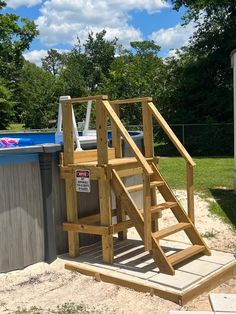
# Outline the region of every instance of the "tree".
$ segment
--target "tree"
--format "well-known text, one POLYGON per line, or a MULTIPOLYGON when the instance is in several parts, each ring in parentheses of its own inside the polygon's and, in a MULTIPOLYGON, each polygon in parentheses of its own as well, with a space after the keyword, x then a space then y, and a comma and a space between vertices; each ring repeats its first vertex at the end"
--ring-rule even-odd
POLYGON ((46 71, 50 73, 55 76, 59 75, 60 71, 62 70, 63 64, 63 55, 56 50, 55 49, 51 49, 47 52, 47 56, 44 58, 42 58, 42 68, 46 71))
POLYGON ((84 44, 86 61, 84 65, 83 71, 83 75, 90 90, 93 92, 100 89, 105 78, 107 78, 109 74, 109 70, 115 58, 115 54, 117 46, 117 39, 112 40, 110 41, 105 39, 106 31, 104 30, 95 34, 95 38, 93 32, 89 33, 88 38, 84 44))
POLYGON ((200 10, 204 9, 206 13, 197 21, 198 25, 188 47, 184 47, 179 53, 178 58, 169 60, 167 85, 168 93, 164 95, 162 100, 169 109, 172 122, 180 123, 211 122, 232 122, 233 111, 232 113, 232 71, 230 65, 230 53, 236 46, 236 22, 235 5, 230 1, 192 1, 173 1, 177 9, 183 4, 188 6, 189 13, 188 18, 196 18, 200 10))
MULTIPOLYGON (((108 94, 111 99, 127 98, 147 96, 152 96, 155 100, 159 100, 159 95, 162 91, 165 85, 165 65, 162 60, 162 59, 157 56, 161 48, 152 41, 145 41, 141 42, 132 42, 131 45, 134 51, 128 51, 124 50, 114 61, 110 70, 110 75, 104 87, 104 91, 108 94)), ((136 106, 132 105, 132 107, 128 106, 124 109, 123 116, 127 124, 141 124, 142 122, 141 118, 142 116, 140 105, 136 106)), ((160 105, 158 101, 159 107, 160 109, 160 105)))
POLYGON ((49 126, 49 120, 54 119, 56 115, 58 101, 59 99, 57 82, 53 75, 47 72, 33 64, 27 61, 25 61, 23 69, 21 74, 20 81, 20 97, 22 101, 23 105, 23 109, 21 118, 23 122, 27 128, 35 128, 33 129, 45 128, 49 126))
MULTIPOLYGON (((0 14, 0 76, 9 82, 9 84, 11 87, 17 82, 17 78, 19 71, 23 65, 23 57, 22 55, 26 48, 27 50, 31 42, 35 37, 38 33, 35 23, 25 18, 20 18, 16 15, 7 13, 8 14, 0 14)), ((0 5, 0 10, 6 6, 6 2, 1 0, 0 5)))
POLYGON ((6 86, 6 84, 3 79, 0 78, 0 118, 1 116, 0 123, 0 129, 6 129, 10 122, 12 118, 13 114, 12 108, 13 106, 13 102, 11 101, 12 95, 10 91, 6 86))

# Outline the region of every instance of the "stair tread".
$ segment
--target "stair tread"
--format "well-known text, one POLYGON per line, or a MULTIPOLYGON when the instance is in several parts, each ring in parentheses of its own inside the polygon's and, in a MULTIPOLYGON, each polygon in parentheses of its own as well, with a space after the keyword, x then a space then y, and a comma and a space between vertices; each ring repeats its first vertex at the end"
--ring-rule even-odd
POLYGON ((175 253, 168 257, 167 258, 168 261, 172 266, 177 264, 187 259, 204 251, 205 251, 206 248, 202 245, 194 245, 192 246, 180 251, 180 252, 175 253))
POLYGON ((166 228, 153 233, 151 234, 157 239, 161 239, 173 234, 191 227, 191 223, 181 222, 166 228))
POLYGON ((152 213, 161 211, 165 209, 172 208, 178 205, 177 204, 176 202, 165 202, 163 203, 152 206, 151 205, 151 209, 152 213))
MULTIPOLYGON (((129 193, 139 191, 143 189, 143 184, 136 184, 138 185, 134 185, 126 187, 126 188, 129 193)), ((162 181, 152 181, 150 184, 151 188, 154 188, 155 187, 164 185, 164 182, 162 181)))

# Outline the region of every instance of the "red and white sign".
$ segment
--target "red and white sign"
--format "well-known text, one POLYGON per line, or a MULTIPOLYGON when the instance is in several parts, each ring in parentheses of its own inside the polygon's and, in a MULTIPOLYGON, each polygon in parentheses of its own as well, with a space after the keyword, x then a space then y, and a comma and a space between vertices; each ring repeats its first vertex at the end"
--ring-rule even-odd
POLYGON ((76 170, 75 174, 76 176, 76 191, 79 192, 89 193, 91 191, 90 184, 90 171, 88 170, 76 170))

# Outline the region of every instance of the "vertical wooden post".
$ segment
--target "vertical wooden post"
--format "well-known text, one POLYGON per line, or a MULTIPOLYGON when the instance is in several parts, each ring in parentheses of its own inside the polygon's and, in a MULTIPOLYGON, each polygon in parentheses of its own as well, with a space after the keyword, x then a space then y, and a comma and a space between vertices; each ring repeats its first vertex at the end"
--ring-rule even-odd
POLYGON ((187 176, 187 195, 188 211, 188 215, 190 219, 194 224, 195 221, 194 204, 194 195, 193 178, 193 166, 191 165, 187 162, 186 164, 187 176))
POLYGON ((149 102, 142 102, 142 106, 143 124, 143 129, 144 143, 145 157, 152 157, 154 156, 153 139, 153 131, 152 114, 149 108, 148 103, 149 102))
MULTIPOLYGON (((111 121, 112 125, 112 146, 115 148, 115 152, 116 158, 122 158, 122 152, 121 141, 121 137, 118 129, 113 121, 111 121)), ((119 105, 117 105, 113 104, 112 107, 115 112, 119 118, 120 114, 119 105)))
MULTIPOLYGON (((72 112, 73 110, 71 101, 63 101, 62 104, 63 127, 64 145, 64 165, 73 164, 74 162, 74 140, 73 117, 72 112)), ((65 180, 66 198, 67 220, 68 222, 77 223, 78 218, 77 199, 77 195, 75 185, 75 178, 65 180)), ((78 256, 79 252, 79 240, 78 233, 73 232, 69 231, 68 234, 69 256, 73 257, 78 256)))
MULTIPOLYGON (((122 154, 121 137, 118 129, 113 121, 112 122, 112 145, 115 149, 115 154, 116 158, 122 158, 122 154)), ((123 208, 122 208, 120 200, 116 197, 116 207, 118 211, 117 216, 117 221, 118 223, 126 220, 126 216, 123 208)), ((127 239, 127 230, 122 230, 124 231, 118 232, 118 239, 122 241, 127 239)), ((119 105, 113 104, 112 107, 119 118, 120 116, 120 112, 119 105)))
POLYGON ((152 242, 151 233, 152 231, 151 226, 152 228, 151 221, 151 193, 150 182, 150 178, 148 175, 144 174, 143 175, 143 183, 144 181, 143 188, 143 199, 144 219, 144 246, 146 251, 152 250, 152 242))
MULTIPOLYGON (((143 196, 144 218, 144 240, 145 250, 152 250, 152 241, 151 234, 153 226, 151 216, 151 206, 156 200, 150 186, 150 176, 143 174, 143 196)), ((144 143, 145 157, 154 157, 153 140, 153 134, 152 115, 150 109, 149 111, 148 102, 142 102, 143 127, 144 143)))
MULTIPOLYGON (((108 164, 108 150, 107 127, 107 114, 103 105, 102 100, 96 100, 96 120, 97 142, 98 166, 104 166, 108 164)), ((100 213, 100 217, 101 225, 106 226, 111 226, 112 224, 111 202, 111 198, 110 183, 104 168, 104 174, 102 178, 100 178, 98 182, 99 186, 99 195, 100 213)), ((103 261, 111 264, 113 261, 113 235, 102 235, 102 243, 103 261)))

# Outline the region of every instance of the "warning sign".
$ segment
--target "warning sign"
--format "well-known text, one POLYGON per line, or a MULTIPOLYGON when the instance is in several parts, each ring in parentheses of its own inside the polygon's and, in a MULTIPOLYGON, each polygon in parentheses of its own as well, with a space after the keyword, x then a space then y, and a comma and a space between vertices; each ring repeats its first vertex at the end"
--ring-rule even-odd
POLYGON ((88 170, 76 170, 75 174, 76 176, 76 191, 79 192, 89 193, 91 189, 90 188, 90 171, 88 170))

